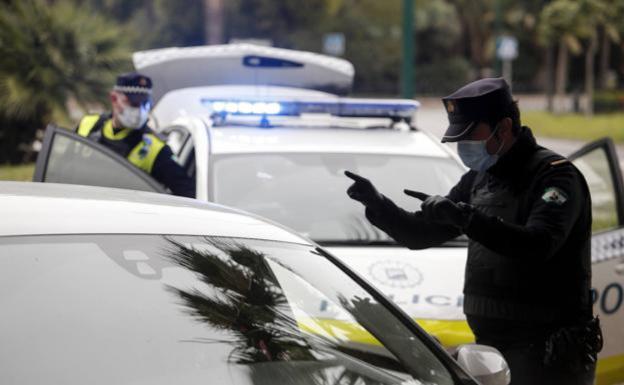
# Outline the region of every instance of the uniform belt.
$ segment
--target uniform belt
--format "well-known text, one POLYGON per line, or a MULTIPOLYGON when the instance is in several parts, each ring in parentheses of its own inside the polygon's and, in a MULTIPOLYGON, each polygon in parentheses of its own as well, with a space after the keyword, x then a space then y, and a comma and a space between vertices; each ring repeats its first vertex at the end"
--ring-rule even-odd
POLYGON ((468 294, 466 294, 464 300, 464 311, 466 314, 511 320, 524 321, 553 322, 562 317, 562 310, 555 307, 518 303, 512 302, 507 299, 498 299, 468 294))

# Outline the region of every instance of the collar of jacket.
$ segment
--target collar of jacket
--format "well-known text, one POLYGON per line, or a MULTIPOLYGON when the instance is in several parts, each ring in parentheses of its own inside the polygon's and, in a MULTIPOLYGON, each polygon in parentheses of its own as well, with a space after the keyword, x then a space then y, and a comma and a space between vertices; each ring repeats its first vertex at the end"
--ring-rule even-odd
POLYGON ((501 156, 498 162, 486 172, 500 179, 511 179, 522 178, 525 170, 530 158, 539 148, 530 128, 523 126, 521 129, 515 142, 508 152, 501 156))

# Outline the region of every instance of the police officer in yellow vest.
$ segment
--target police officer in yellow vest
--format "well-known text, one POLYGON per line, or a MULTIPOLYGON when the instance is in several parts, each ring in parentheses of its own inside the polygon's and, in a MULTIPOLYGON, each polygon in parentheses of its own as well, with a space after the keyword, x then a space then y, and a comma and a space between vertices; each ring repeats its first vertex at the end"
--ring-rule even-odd
POLYGON ((173 194, 182 196, 195 197, 195 181, 187 175, 184 170, 175 160, 171 150, 147 125, 148 116, 152 102, 151 94, 152 90, 152 82, 150 78, 144 75, 132 72, 118 76, 116 83, 110 94, 112 112, 100 115, 87 115, 83 117, 77 128, 77 133, 82 136, 90 138, 111 149, 127 159, 132 164, 149 174, 162 184, 171 190, 173 194))

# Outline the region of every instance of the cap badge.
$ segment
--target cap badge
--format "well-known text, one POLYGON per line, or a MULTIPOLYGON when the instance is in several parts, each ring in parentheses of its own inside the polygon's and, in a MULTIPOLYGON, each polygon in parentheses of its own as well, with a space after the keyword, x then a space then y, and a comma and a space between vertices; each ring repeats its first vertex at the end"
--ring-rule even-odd
POLYGON ((453 101, 448 100, 446 103, 448 113, 453 113, 455 110, 455 105, 453 101))
POLYGON ((147 84, 147 82, 145 78, 141 77, 139 80, 139 85, 143 87, 145 87, 147 84))

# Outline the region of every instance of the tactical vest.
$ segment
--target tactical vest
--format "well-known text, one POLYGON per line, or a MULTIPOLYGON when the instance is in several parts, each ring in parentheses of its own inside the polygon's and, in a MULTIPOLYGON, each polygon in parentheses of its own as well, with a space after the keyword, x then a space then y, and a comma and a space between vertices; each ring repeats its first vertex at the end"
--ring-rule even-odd
POLYGON ((77 129, 77 133, 84 137, 88 137, 111 148, 124 157, 131 163, 142 170, 150 174, 152 170, 157 157, 161 150, 165 147, 165 142, 152 133, 143 133, 142 138, 137 144, 131 147, 124 146, 123 140, 133 133, 133 129, 126 128, 116 133, 113 129, 112 124, 112 119, 105 115, 86 115, 81 121, 77 129))
MULTIPOLYGON (((536 263, 534 259, 528 258, 524 260, 506 257, 491 250, 476 241, 470 240, 468 250, 464 291, 464 310, 466 314, 485 317, 546 323, 567 320, 577 319, 579 315, 592 314, 589 293, 591 276, 590 267, 582 266, 581 257, 589 254, 590 241, 587 241, 587 250, 576 250, 577 255, 568 255, 566 259, 554 258, 536 263), (580 287, 586 288, 586 293, 570 289, 580 287), (559 277, 565 277, 566 281, 562 281, 559 277)), ((540 149, 533 156, 528 166, 532 177, 528 186, 513 186, 487 173, 481 173, 476 176, 471 190, 470 203, 480 211, 489 216, 500 217, 504 222, 522 225, 526 224, 529 212, 529 196, 542 173, 549 167, 551 162, 562 158, 556 154, 545 149, 540 149)))

